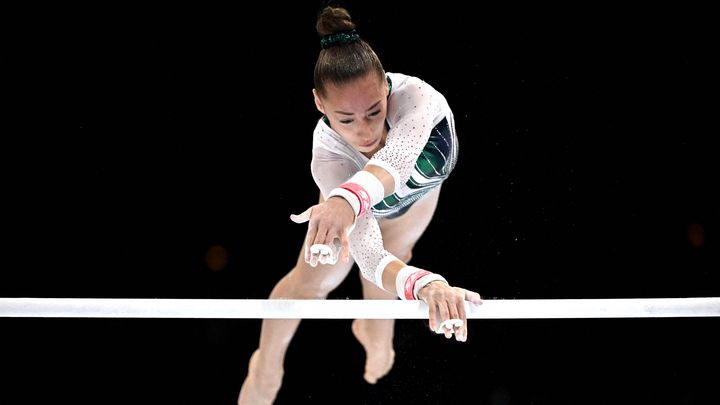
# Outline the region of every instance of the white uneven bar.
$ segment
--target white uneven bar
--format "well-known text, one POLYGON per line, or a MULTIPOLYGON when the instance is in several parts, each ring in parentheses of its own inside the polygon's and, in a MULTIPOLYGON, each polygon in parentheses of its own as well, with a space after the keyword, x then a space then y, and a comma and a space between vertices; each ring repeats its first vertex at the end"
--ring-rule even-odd
MULTIPOLYGON (((159 299, 27 298, 0 298, 0 317, 65 318, 179 318, 292 319, 428 319, 427 305, 421 301, 381 300, 272 300, 250 299, 159 299)), ((467 319, 538 319, 561 318, 648 318, 671 317, 720 317, 720 297, 702 298, 554 299, 486 300, 479 307, 466 302, 467 319)))

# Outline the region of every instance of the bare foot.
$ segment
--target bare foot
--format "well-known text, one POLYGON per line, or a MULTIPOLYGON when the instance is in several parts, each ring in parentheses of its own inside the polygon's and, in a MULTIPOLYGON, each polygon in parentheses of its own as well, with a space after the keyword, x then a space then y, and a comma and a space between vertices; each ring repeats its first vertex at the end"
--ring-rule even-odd
POLYGON ((238 400, 238 405, 272 405, 281 386, 284 372, 282 366, 274 367, 267 367, 264 369, 259 369, 258 358, 260 356, 258 348, 252 355, 250 359, 247 376, 241 388, 238 400))
MULTIPOLYGON (((359 319, 352 322, 352 331, 356 338, 362 345, 366 352, 366 361, 364 378, 369 384, 374 384, 388 373, 393 366, 395 354, 392 344, 392 339, 388 342, 373 341, 372 337, 368 332, 365 321, 359 319)), ((393 320, 386 320, 390 329, 390 336, 392 337, 393 320)), ((386 327, 385 324, 380 327, 386 327)))

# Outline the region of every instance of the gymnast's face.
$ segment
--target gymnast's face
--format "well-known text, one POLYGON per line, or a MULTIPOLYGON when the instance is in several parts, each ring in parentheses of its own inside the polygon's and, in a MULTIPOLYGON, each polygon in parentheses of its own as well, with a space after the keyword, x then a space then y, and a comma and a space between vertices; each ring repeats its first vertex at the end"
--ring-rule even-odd
POLYGON ((371 156, 378 150, 384 146, 387 133, 385 122, 387 111, 388 83, 373 71, 366 75, 340 85, 329 83, 325 88, 325 95, 321 97, 317 91, 313 89, 316 106, 328 119, 331 127, 356 149, 367 156, 371 156))

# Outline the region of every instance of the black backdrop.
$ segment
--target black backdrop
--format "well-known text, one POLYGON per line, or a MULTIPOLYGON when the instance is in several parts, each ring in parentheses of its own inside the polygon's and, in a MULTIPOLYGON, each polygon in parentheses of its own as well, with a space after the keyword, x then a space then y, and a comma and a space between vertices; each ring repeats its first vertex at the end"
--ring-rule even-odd
MULTIPOLYGON (((305 229, 287 219, 316 201, 318 193, 309 174, 311 133, 318 116, 312 101, 312 68, 320 46, 313 28, 318 2, 305 4, 222 7, 192 5, 148 8, 126 6, 34 11, 14 63, 27 98, 42 107, 25 125, 15 163, 8 168, 9 200, 20 208, 5 244, 8 268, 0 277, 1 297, 264 298, 295 261, 305 229), (206 258, 210 247, 221 246, 229 258, 219 271, 206 258)), ((679 297, 719 296, 714 194, 716 190, 714 142, 718 69, 705 10, 551 9, 467 9, 464 3, 427 7, 414 2, 347 2, 362 36, 372 44, 388 70, 419 76, 444 93, 454 109, 461 147, 458 166, 445 186, 435 219, 414 252, 413 264, 443 273, 452 283, 476 290, 487 299, 679 297)), ((717 318, 697 319, 472 321, 467 344, 452 343, 429 333, 422 320, 396 322, 396 368, 375 387, 362 382, 363 352, 350 333, 350 321, 304 321, 287 355, 286 380, 277 403, 329 401, 347 403, 458 403, 462 397, 481 404, 632 403, 703 403, 720 397, 711 382, 717 380, 717 318)), ((260 320, 5 319, 0 319, 6 353, 2 404, 44 402, 233 404, 259 333, 260 320)), ((360 298, 358 279, 352 275, 330 298, 360 298)))

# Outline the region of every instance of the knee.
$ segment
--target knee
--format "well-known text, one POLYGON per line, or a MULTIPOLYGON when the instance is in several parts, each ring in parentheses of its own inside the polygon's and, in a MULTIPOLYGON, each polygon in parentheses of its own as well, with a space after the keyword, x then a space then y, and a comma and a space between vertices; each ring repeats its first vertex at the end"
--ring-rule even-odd
POLYGON ((293 295, 296 299, 319 300, 326 299, 329 294, 332 290, 323 289, 319 286, 311 284, 306 283, 302 284, 298 284, 295 289, 293 295))
POLYGON ((333 266, 329 265, 320 265, 313 267, 303 261, 297 263, 289 275, 292 280, 293 290, 293 295, 301 299, 325 299, 344 279, 348 272, 343 269, 338 268, 338 264, 333 266))
POLYGON ((292 281, 292 296, 298 299, 325 299, 332 290, 325 287, 323 282, 309 277, 305 273, 311 270, 298 266, 293 269, 289 276, 292 281))

